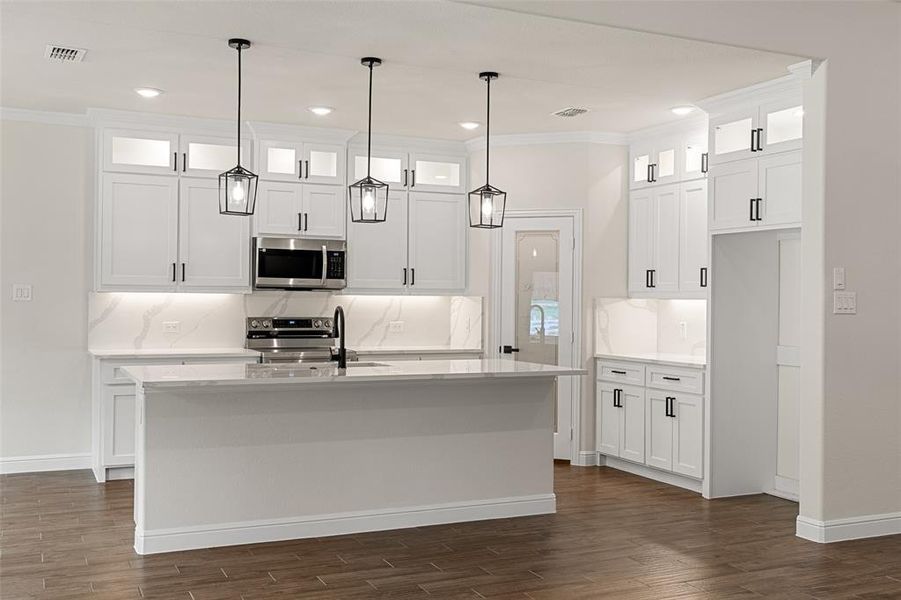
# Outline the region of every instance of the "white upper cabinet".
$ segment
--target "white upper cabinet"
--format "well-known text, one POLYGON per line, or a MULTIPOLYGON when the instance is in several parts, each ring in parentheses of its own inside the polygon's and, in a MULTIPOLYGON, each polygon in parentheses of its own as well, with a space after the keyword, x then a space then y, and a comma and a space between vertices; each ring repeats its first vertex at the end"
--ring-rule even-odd
POLYGON ((759 158, 758 171, 759 223, 765 225, 799 225, 801 221, 802 181, 802 157, 800 151, 763 157, 759 158))
POLYGON ((345 164, 346 156, 346 146, 337 144, 305 143, 303 147, 303 179, 304 183, 339 185, 343 187, 346 182, 345 164))
POLYGON ((176 284, 177 258, 178 180, 174 178, 120 173, 105 173, 103 177, 99 221, 100 237, 98 290, 122 288, 137 290, 173 290, 176 284))
POLYGON ((727 229, 736 229, 756 226, 756 203, 758 180, 758 162, 755 158, 712 166, 708 175, 709 194, 709 227, 711 231, 727 229))
POLYGON ((409 246, 410 290, 457 290, 465 287, 466 231, 464 224, 466 217, 466 196, 415 192, 409 195, 409 246))
POLYGON ((304 184, 284 182, 264 181, 259 183, 256 209, 254 219, 254 231, 256 235, 287 235, 299 237, 344 239, 345 235, 346 193, 344 186, 304 184))
POLYGON ((178 235, 179 242, 178 259, 177 286, 186 290, 199 288, 208 290, 218 288, 232 290, 249 287, 250 236, 248 218, 234 215, 223 215, 218 212, 218 180, 185 178, 180 181, 178 235))
MULTIPOLYGON (((184 175, 199 177, 217 177, 222 173, 236 167, 238 158, 236 142, 234 138, 193 135, 180 135, 180 155, 179 172, 184 175)), ((241 139, 241 165, 252 171, 252 141, 246 137, 241 139)))
POLYGON ((709 262, 708 257, 707 198, 707 181, 703 179, 683 183, 680 188, 680 238, 679 261, 679 289, 684 292, 696 292, 701 296, 707 286, 709 262))
POLYGON ((311 237, 345 239, 346 189, 342 186, 338 186, 319 184, 304 184, 302 195, 302 210, 304 217, 303 235, 311 237))
POLYGON ((345 146, 337 144, 326 144, 261 140, 259 144, 258 165, 261 180, 301 182, 344 186, 345 182, 345 146))
POLYGON ((757 107, 741 110, 724 114, 710 118, 709 124, 710 164, 714 164, 753 156, 752 152, 756 152, 756 140, 758 125, 758 111, 757 107))
POLYGON ((723 113, 710 118, 709 142, 710 146, 710 165, 714 164, 800 149, 803 143, 803 106, 799 98, 788 98, 723 113))
POLYGON ((466 159, 458 156, 448 156, 414 153, 409 156, 410 167, 409 186, 413 191, 456 193, 465 193, 466 173, 466 159))
POLYGON ((629 204, 628 257, 628 286, 629 292, 645 292, 650 290, 651 284, 650 279, 653 266, 654 244, 654 219, 653 192, 649 188, 631 192, 629 204))
MULTIPOLYGON (((407 153, 373 148, 370 171, 371 177, 389 185, 389 190, 406 188, 409 184, 410 178, 407 153)), ((367 155, 366 148, 357 148, 350 149, 350 160, 351 176, 348 183, 352 183, 367 176, 367 155)))
POLYGON ((631 163, 631 188, 637 188, 670 183, 679 181, 681 175, 680 168, 682 148, 678 139, 674 138, 656 140, 652 143, 648 142, 636 143, 630 147, 631 163))
POLYGON ((708 143, 706 131, 699 131, 694 134, 684 137, 682 144, 682 151, 680 164, 681 170, 681 180, 684 181, 706 177, 708 169, 709 159, 707 148, 708 143))
POLYGON ((103 154, 102 169, 106 171, 169 175, 175 175, 178 167, 178 135, 173 133, 148 131, 109 129, 104 129, 102 138, 103 154))
POLYGON ((680 201, 679 184, 655 188, 653 207, 654 213, 653 227, 654 247, 654 258, 651 276, 651 286, 654 292, 665 294, 679 291, 680 211, 680 201))
POLYGON ((759 144, 761 151, 766 153, 796 150, 802 148, 803 138, 803 106, 799 100, 784 100, 760 105, 759 112, 759 126, 762 130, 759 144))
POLYGON ((653 148, 650 144, 634 144, 630 146, 630 187, 634 189, 651 185, 651 168, 653 148))
POLYGON ((381 223, 348 223, 348 257, 347 272, 349 288, 368 290, 382 290, 399 292, 405 290, 409 282, 409 270, 407 263, 408 206, 406 193, 402 191, 394 191, 389 194, 386 221, 381 223))

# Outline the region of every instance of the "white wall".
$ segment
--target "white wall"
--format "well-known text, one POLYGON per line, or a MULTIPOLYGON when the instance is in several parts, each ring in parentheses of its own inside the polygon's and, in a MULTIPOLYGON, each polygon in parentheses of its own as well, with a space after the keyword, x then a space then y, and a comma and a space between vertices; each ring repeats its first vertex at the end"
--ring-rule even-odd
POLYGON ((707 301, 700 299, 653 299, 599 298, 594 301, 595 308, 594 321, 594 352, 604 354, 614 354, 627 356, 658 353, 705 357, 707 336, 706 309, 707 301), (685 337, 682 336, 681 324, 685 324, 685 337))
POLYGON ((1 155, 0 160, 2 228, 0 232, 0 345, 3 349, 0 370, 0 457, 87 454, 90 446, 90 374, 87 343, 90 219, 88 199, 93 195, 93 131, 86 128, 5 121, 0 121, 1 155), (10 302, 14 282, 33 285, 33 302, 10 302))
MULTIPOLYGON (((507 192, 507 209, 578 208, 583 210, 582 333, 582 366, 590 371, 582 381, 581 450, 593 449, 594 398, 593 373, 593 298, 607 296, 625 296, 627 288, 626 269, 627 225, 628 147, 615 145, 580 143, 552 143, 521 146, 491 146, 491 183, 507 192)), ((488 298, 490 291, 490 235, 488 231, 470 230, 470 293, 488 298)), ((470 156, 472 187, 484 184, 484 150, 470 156)), ((490 309, 486 299, 485 332, 490 331, 490 309)), ((484 340, 490 343, 486 332, 484 340)))

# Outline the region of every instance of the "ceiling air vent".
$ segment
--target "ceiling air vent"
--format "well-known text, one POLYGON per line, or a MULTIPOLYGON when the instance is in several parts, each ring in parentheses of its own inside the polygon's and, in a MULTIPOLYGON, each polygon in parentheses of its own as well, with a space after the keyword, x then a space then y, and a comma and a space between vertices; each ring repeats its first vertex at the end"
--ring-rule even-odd
POLYGON ((559 117, 568 118, 579 116, 590 111, 586 108, 576 107, 566 107, 568 108, 561 109, 552 113, 552 115, 559 117))
POLYGON ((52 62, 71 63, 82 62, 87 51, 86 49, 69 47, 57 45, 47 44, 45 50, 45 58, 52 62))

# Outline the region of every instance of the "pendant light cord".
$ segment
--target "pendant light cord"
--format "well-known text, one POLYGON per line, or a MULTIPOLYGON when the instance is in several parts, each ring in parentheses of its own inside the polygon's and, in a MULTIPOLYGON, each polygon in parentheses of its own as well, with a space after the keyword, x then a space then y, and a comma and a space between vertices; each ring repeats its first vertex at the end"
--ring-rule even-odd
POLYGON ((237 110, 237 165, 241 167, 241 143, 240 139, 241 131, 241 97, 242 75, 242 54, 241 56, 242 49, 240 43, 237 48, 238 58, 238 87, 237 110))
POLYGON ((372 125, 371 127, 372 119, 372 98, 373 76, 373 68, 374 64, 371 60, 369 63, 369 86, 368 109, 368 125, 367 170, 367 178, 370 178, 371 172, 371 141, 372 125))
POLYGON ((486 186, 489 186, 489 167, 490 163, 489 156, 490 128, 490 86, 491 76, 486 76, 487 92, 486 125, 486 186))

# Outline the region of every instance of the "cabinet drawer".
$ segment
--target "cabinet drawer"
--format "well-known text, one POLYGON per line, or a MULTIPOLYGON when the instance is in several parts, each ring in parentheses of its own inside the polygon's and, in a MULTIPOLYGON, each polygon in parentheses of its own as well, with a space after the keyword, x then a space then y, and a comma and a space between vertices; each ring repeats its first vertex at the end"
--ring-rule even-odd
POLYGON ((704 394, 704 370, 684 369, 674 367, 650 365, 647 368, 646 385, 653 388, 699 394, 704 394))
POLYGON ((599 380, 627 383, 642 386, 645 382, 645 366, 641 364, 603 360, 598 360, 596 378, 599 380))

